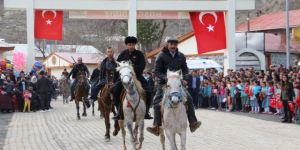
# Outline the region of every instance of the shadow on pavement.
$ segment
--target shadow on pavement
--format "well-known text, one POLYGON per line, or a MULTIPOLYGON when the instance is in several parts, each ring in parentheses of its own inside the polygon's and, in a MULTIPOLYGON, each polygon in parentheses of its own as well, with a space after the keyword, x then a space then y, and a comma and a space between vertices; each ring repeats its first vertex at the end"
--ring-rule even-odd
POLYGON ((8 126, 10 122, 13 115, 13 113, 1 113, 0 111, 0 150, 2 150, 4 146, 5 139, 7 134, 8 128, 8 126))

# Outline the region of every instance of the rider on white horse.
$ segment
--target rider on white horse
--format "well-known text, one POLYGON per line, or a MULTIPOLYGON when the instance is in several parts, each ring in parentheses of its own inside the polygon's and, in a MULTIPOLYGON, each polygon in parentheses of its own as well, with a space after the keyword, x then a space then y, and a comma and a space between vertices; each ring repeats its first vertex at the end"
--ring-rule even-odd
MULTIPOLYGON (((154 97, 153 103, 154 111, 154 118, 153 127, 148 127, 147 130, 151 133, 157 136, 159 136, 160 131, 159 127, 162 125, 161 112, 161 103, 163 96, 163 87, 167 80, 167 70, 173 71, 182 70, 182 72, 184 76, 183 81, 183 85, 187 85, 187 81, 188 69, 185 56, 180 52, 179 51, 177 47, 178 45, 178 40, 175 38, 171 38, 166 42, 168 43, 166 47, 164 47, 158 56, 155 63, 155 72, 156 76, 160 79, 158 81, 156 94, 154 97)), ((187 112, 188 120, 190 124, 190 128, 191 132, 193 132, 198 128, 200 127, 201 123, 201 122, 197 120, 195 113, 195 109, 194 109, 192 97, 190 96, 188 92, 186 92, 188 99, 187 103, 188 107, 187 112)))
MULTIPOLYGON (((143 72, 145 68, 146 64, 144 54, 140 51, 135 49, 135 47, 137 43, 137 38, 132 36, 129 36, 125 38, 125 43, 127 47, 127 49, 123 50, 119 55, 117 59, 118 62, 126 61, 130 61, 133 65, 134 71, 136 75, 136 77, 141 83, 143 87, 146 92, 146 101, 151 101, 151 93, 147 90, 148 86, 147 82, 143 76, 143 72)), ((117 116, 114 117, 115 120, 123 119, 123 113, 122 104, 120 98, 121 92, 123 88, 122 83, 121 84, 120 79, 116 81, 113 89, 112 92, 114 96, 114 101, 118 108, 118 112, 117 116)), ((152 118, 149 113, 149 110, 150 106, 146 106, 146 114, 145 119, 152 119, 152 118)))

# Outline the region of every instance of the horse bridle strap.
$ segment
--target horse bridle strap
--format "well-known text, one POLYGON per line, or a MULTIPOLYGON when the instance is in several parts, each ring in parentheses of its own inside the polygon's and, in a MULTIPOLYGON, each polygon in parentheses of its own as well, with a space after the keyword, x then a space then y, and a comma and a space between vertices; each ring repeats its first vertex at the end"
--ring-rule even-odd
MULTIPOLYGON (((133 107, 131 104, 130 107, 133 111, 134 115, 134 119, 132 120, 136 120, 136 111, 139 105, 141 100, 139 99, 141 99, 139 95, 139 97, 138 102, 136 106, 133 108, 133 107)), ((129 100, 127 96, 126 94, 126 99, 129 100)))
POLYGON ((129 77, 130 81, 132 80, 132 76, 126 75, 125 75, 121 77, 122 82, 124 77, 129 77))

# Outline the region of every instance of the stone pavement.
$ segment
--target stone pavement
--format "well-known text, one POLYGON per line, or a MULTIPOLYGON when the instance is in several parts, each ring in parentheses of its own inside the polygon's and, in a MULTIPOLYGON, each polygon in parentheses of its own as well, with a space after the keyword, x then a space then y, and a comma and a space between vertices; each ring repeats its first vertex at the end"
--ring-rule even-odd
MULTIPOLYGON (((104 129, 105 131, 104 121, 99 116, 99 112, 97 112, 95 117, 91 116, 91 109, 88 110, 88 117, 77 120, 75 106, 74 102, 63 106, 61 99, 52 103, 54 110, 43 113, 39 112, 31 113, 14 113, 10 122, 8 120, 6 125, 2 125, 2 118, 3 114, 0 114, 1 128, 1 133, 6 133, 6 136, 1 134, 0 139, 3 143, 0 142, 0 149, 7 150, 119 150, 121 147, 121 133, 116 137, 112 136, 110 142, 104 142, 104 129)), ((187 150, 194 150, 266 150, 270 149, 275 150, 300 150, 300 126, 292 124, 284 124, 277 122, 263 120, 236 114, 206 110, 197 110, 197 116, 204 123, 197 132, 192 134, 188 130, 187 143, 187 150)), ((143 149, 148 150, 156 150, 161 149, 160 145, 159 138, 151 135, 146 130, 145 137, 145 141, 143 145, 143 149)), ((146 121, 146 127, 151 125, 152 121, 146 121)), ((127 148, 129 148, 129 141, 127 138, 127 148)), ((179 144, 179 139, 177 143, 179 144)))

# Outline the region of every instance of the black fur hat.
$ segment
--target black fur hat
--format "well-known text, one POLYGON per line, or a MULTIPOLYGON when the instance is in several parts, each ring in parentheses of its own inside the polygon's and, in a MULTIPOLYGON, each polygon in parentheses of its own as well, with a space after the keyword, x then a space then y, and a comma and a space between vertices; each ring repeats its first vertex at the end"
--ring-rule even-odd
POLYGON ((127 45, 129 43, 133 43, 134 44, 138 43, 138 41, 136 37, 132 36, 127 36, 125 39, 125 44, 127 45))

